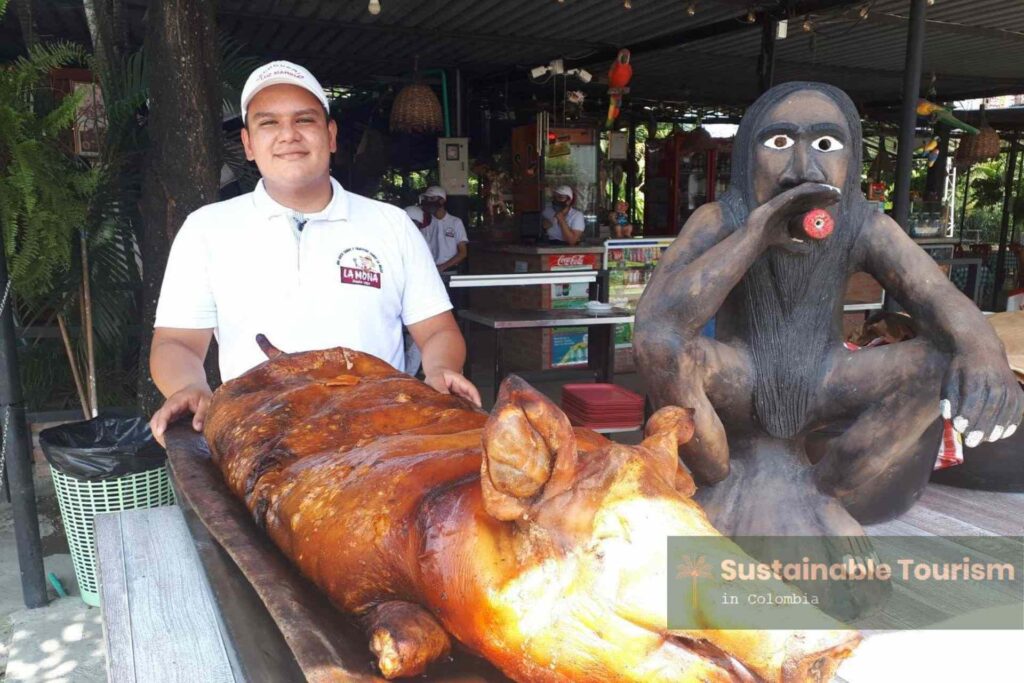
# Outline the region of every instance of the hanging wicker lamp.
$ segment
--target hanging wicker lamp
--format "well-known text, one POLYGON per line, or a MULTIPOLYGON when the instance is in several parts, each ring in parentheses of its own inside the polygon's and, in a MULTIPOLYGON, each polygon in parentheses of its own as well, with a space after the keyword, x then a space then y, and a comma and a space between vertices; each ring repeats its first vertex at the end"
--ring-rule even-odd
POLYGON ((441 104, 437 96, 430 86, 420 83, 415 83, 406 86, 398 93, 393 104, 390 116, 390 131, 395 132, 401 132, 422 134, 442 131, 443 125, 443 117, 441 104))
POLYGON ((997 157, 1000 152, 1000 139, 996 131, 988 125, 985 114, 984 105, 981 106, 979 133, 975 135, 963 135, 954 157, 954 163, 958 169, 963 170, 974 164, 997 157))

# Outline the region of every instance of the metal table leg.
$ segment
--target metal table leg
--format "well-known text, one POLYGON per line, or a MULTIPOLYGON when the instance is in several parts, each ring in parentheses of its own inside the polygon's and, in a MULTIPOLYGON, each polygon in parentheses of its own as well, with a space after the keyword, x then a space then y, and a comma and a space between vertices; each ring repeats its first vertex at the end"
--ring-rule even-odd
POLYGON ((614 362, 615 358, 614 339, 614 325, 589 325, 588 330, 588 365, 595 374, 595 380, 600 383, 611 383, 614 378, 614 362))
POLYGON ((496 401, 500 385, 505 376, 505 371, 502 354, 501 333, 500 329, 494 327, 494 341, 493 345, 494 351, 494 375, 492 393, 492 405, 496 401))

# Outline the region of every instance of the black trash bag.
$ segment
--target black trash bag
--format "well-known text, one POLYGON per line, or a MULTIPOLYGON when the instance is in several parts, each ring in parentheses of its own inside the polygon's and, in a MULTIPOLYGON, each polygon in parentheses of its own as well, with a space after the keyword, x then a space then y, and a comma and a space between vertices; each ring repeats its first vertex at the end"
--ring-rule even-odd
POLYGON ((153 438, 147 419, 142 417, 101 417, 92 420, 62 425, 41 431, 39 435, 40 445, 49 463, 61 473, 84 481, 99 481, 148 471, 162 466, 166 459, 166 451, 153 438))

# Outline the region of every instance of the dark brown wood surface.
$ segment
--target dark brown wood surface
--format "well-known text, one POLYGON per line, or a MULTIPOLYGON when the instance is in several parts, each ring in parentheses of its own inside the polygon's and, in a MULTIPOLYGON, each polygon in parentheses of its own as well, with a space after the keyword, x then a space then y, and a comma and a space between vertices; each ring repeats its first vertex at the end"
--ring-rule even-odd
MULTIPOLYGON (((177 489, 184 500, 249 581, 279 629, 307 680, 313 682, 341 681, 382 683, 384 679, 378 676, 364 634, 329 603, 324 595, 293 568, 279 551, 255 526, 247 510, 229 491, 211 460, 205 438, 183 425, 176 425, 167 430, 168 458, 177 489)), ((435 666, 417 680, 450 683, 503 682, 509 680, 486 662, 468 654, 457 652, 450 660, 435 666)))

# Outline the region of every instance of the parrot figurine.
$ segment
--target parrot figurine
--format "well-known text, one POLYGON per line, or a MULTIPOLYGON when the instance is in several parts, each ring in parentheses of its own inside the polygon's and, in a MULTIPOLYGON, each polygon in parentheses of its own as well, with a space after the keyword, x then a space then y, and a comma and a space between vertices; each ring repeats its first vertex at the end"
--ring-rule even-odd
POLYGON ((942 122, 953 128, 959 128, 971 134, 978 134, 979 130, 972 126, 961 121, 954 117, 950 109, 923 99, 919 99, 916 111, 917 115, 923 117, 929 117, 942 122))
POLYGON ((930 139, 914 150, 913 156, 917 158, 927 158, 929 168, 933 166, 939 155, 939 145, 941 141, 940 136, 935 136, 930 139))
POLYGON ((628 91, 627 87, 632 77, 633 71, 630 62, 630 50, 621 48, 608 72, 609 94, 609 107, 606 122, 606 127, 611 128, 620 113, 623 94, 628 91))

